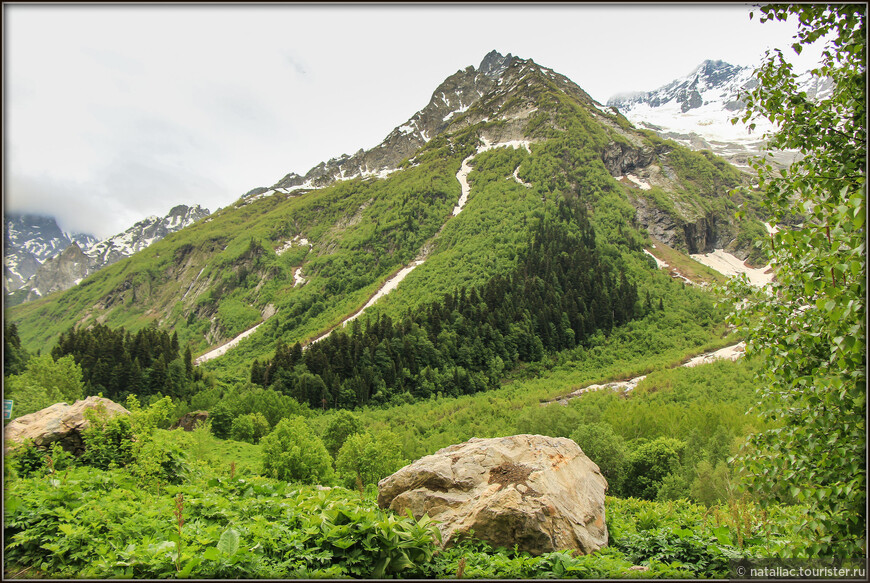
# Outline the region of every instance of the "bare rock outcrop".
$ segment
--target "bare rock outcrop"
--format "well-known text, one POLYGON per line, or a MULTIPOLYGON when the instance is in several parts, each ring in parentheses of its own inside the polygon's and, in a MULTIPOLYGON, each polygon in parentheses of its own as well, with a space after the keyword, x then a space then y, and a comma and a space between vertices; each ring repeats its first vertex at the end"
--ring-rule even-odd
POLYGON ((379 482, 378 505, 403 514, 409 509, 417 519, 427 514, 438 524, 444 545, 448 546, 473 530, 473 536, 497 547, 518 548, 533 554, 572 549, 587 555, 607 545, 604 501, 607 484, 599 469, 571 439, 533 435, 517 435, 508 437, 471 440, 444 448, 409 465, 379 482))
POLYGON ((603 163, 607 169, 614 177, 623 175, 634 171, 640 168, 645 168, 651 164, 654 158, 652 150, 635 147, 622 143, 613 142, 606 147, 601 154, 603 163))
POLYGON ((90 424, 84 415, 87 410, 102 407, 108 416, 130 413, 126 408, 108 399, 96 396, 90 396, 83 400, 78 400, 72 405, 65 403, 58 403, 36 412, 12 420, 4 430, 7 451, 28 440, 32 440, 36 446, 47 447, 58 441, 65 450, 78 455, 84 451, 81 433, 90 424))
POLYGON ((181 428, 185 431, 192 431, 197 427, 207 421, 208 417, 208 411, 193 411, 184 415, 175 423, 169 429, 174 429, 181 428))

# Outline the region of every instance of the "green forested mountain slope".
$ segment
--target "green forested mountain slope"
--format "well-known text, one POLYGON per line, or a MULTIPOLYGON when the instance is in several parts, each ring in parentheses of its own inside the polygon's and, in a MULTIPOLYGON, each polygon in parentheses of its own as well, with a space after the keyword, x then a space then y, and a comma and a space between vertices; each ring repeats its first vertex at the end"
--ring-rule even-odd
POLYGON ((633 128, 624 118, 598 105, 573 82, 528 60, 511 58, 493 87, 465 111, 445 116, 449 123, 387 177, 353 178, 314 189, 281 189, 268 196, 247 196, 206 219, 83 281, 78 287, 8 311, 7 317, 17 325, 24 346, 48 351, 68 328, 101 323, 134 331, 152 325, 177 333, 180 345, 200 354, 265 320, 251 337, 222 357, 202 366, 217 372, 247 370, 255 359, 271 359, 277 345, 311 341, 359 309, 392 274, 417 259, 426 258, 398 287, 367 311, 362 320, 388 315, 395 321, 460 289, 483 286, 497 274, 508 278, 531 243, 533 230, 544 221, 559 221, 558 205, 565 201, 584 208, 595 237, 595 250, 609 267, 638 289, 638 306, 650 291, 658 299, 665 281, 643 251, 649 232, 684 252, 712 249, 714 245, 748 250, 761 224, 750 219, 736 224, 732 215, 738 203, 726 194, 745 177, 712 155, 697 154, 633 128), (463 160, 471 167, 469 199, 461 214, 450 214, 462 194, 458 176, 463 160))

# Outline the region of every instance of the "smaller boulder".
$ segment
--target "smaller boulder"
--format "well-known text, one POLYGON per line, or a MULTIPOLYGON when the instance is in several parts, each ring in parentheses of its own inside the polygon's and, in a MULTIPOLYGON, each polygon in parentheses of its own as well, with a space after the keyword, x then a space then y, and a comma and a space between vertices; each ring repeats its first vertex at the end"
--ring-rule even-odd
POLYGON ((198 426, 205 423, 208 417, 208 411, 194 411, 186 414, 170 427, 171 430, 181 428, 185 431, 193 431, 198 426))
POLYGON ((26 441, 31 439, 36 446, 47 447, 58 441, 65 450, 78 455, 85 451, 81 433, 89 424, 84 412, 90 409, 103 408, 108 416, 130 413, 126 408, 108 399, 96 396, 92 396, 82 400, 78 400, 72 405, 65 403, 58 403, 36 412, 12 420, 6 427, 4 432, 7 453, 26 441))

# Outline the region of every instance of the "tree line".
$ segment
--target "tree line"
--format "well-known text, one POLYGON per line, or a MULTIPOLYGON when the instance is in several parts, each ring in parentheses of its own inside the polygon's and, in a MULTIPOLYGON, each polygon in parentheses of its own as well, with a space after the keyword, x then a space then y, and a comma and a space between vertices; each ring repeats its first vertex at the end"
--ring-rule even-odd
POLYGON ((160 394, 175 397, 184 397, 191 393, 195 382, 202 378, 202 373, 193 366, 191 351, 188 347, 182 352, 180 348, 177 334, 150 327, 142 329, 134 334, 122 328, 113 330, 101 323, 86 329, 71 329, 61 335, 51 354, 56 360, 71 354, 82 371, 82 379, 89 394, 102 393, 104 397, 120 402, 131 394, 143 397, 160 394))

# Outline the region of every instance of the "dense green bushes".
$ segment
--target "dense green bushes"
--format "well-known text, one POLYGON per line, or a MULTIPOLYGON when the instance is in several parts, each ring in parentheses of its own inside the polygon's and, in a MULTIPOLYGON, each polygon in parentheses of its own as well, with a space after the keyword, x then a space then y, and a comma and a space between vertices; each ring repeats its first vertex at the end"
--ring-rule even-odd
POLYGON ((21 373, 4 377, 4 397, 14 401, 13 414, 17 417, 29 414, 59 402, 72 403, 85 396, 86 389, 82 381, 82 370, 71 355, 54 360, 50 355, 38 355, 28 359, 21 373))
POLYGON ((626 467, 628 463, 628 450, 625 440, 619 435, 615 433, 609 424, 601 422, 594 422, 590 423, 582 423, 568 436, 579 445, 584 453, 598 465, 601 472, 608 482, 609 492, 622 491, 621 486, 625 478, 626 467))
POLYGON ((209 408, 209 417, 214 434, 221 438, 229 438, 233 433, 234 427, 252 439, 255 432, 261 437, 267 433, 283 419, 296 415, 307 415, 307 407, 302 406, 293 398, 271 389, 241 383, 238 385, 214 392, 221 395, 209 408), (250 421, 237 421, 242 418, 246 418, 250 421), (254 419, 259 415, 262 419, 254 419))
POLYGON ((626 496, 650 500, 656 499, 663 480, 675 471, 680 464, 686 446, 684 442, 671 438, 658 438, 650 442, 640 444, 631 452, 623 482, 623 492, 626 496))
POLYGON ((409 462, 402 457, 398 436, 388 431, 373 435, 367 432, 356 433, 348 437, 335 457, 335 463, 337 471, 344 485, 349 488, 357 488, 362 491, 365 487, 377 484, 379 480, 392 474, 409 462))
POLYGON ((264 478, 203 478, 157 490, 143 489, 129 473, 119 469, 106 471, 83 467, 49 475, 17 479, 8 484, 5 502, 5 568, 8 575, 101 578, 371 578, 531 578, 728 577, 730 559, 778 556, 805 557, 809 539, 787 532, 805 509, 773 506, 764 511, 750 504, 738 503, 709 510, 684 502, 651 502, 607 498, 606 507, 611 546, 592 554, 578 557, 568 552, 547 553, 536 557, 510 549, 495 549, 472 538, 443 551, 437 548, 437 533, 432 522, 396 516, 376 508, 374 502, 342 488, 322 490, 264 478), (646 567, 646 573, 631 569, 636 565, 646 567))
POLYGON ((31 574, 81 578, 164 578, 168 577, 239 578, 383 577, 401 574, 413 576, 435 554, 432 525, 390 515, 342 490, 318 491, 260 478, 219 479, 168 487, 159 495, 139 488, 123 470, 105 471, 80 468, 57 479, 34 478, 16 481, 8 491, 6 501, 6 569, 16 566, 14 573, 27 567, 31 574))
MULTIPOLYGON (((581 350, 586 359, 549 362, 545 378, 516 381, 496 391, 456 399, 438 398, 390 408, 308 413, 308 422, 300 417, 285 420, 258 446, 230 455, 222 452, 233 442, 220 442, 202 431, 152 431, 151 448, 173 443, 190 453, 185 469, 168 472, 163 468, 174 456, 156 457, 157 449, 142 449, 136 460, 151 461, 152 478, 144 490, 139 461, 117 470, 77 469, 75 459, 53 473, 43 464, 28 478, 7 476, 7 564, 68 576, 117 577, 166 577, 181 573, 204 577, 328 577, 390 575, 425 577, 600 577, 623 578, 636 575, 634 564, 650 568, 643 575, 659 577, 728 577, 729 559, 744 556, 805 556, 810 543, 792 533, 801 510, 775 507, 760 508, 733 498, 718 505, 706 479, 720 472, 724 429, 758 422, 728 407, 751 398, 752 362, 731 362, 651 373, 627 399, 606 391, 587 394, 566 405, 538 406, 539 399, 583 382, 649 365, 657 357, 644 354, 609 364, 609 355, 620 354, 623 332, 604 341, 610 350, 581 350), (553 435, 593 436, 599 443, 583 447, 590 455, 623 454, 622 475, 643 474, 641 467, 651 461, 647 481, 660 499, 675 493, 714 505, 709 509, 679 501, 648 502, 608 498, 607 511, 612 546, 594 555, 575 557, 563 552, 536 557, 471 541, 437 553, 430 526, 375 510, 370 499, 340 488, 320 492, 250 475, 286 469, 282 477, 327 485, 337 482, 372 495, 371 485, 409 459, 470 437, 517 433, 520 429, 553 435), (672 445, 677 441, 693 445, 681 453, 678 466, 650 444, 672 445), (675 406, 694 413, 666 426, 655 421, 661 415, 674 416, 675 406), (338 448, 335 472, 321 436, 338 448), (706 420, 719 429, 696 433, 706 420), (677 493, 673 476, 683 479, 677 493), (184 520, 179 532, 176 510, 184 520), (617 423, 628 415, 633 423, 617 423), (721 408, 718 419, 709 415, 721 408)), ((226 403, 273 403, 275 412, 288 397, 250 385, 227 393, 226 403)), ((627 484, 611 478, 611 494, 627 484)), ((669 347, 670 363, 683 358, 669 347)))
POLYGON ((182 482, 187 472, 187 456, 178 445, 154 440, 157 427, 167 419, 172 408, 171 399, 166 396, 145 408, 141 407, 136 398, 131 396, 125 404, 130 414, 109 415, 102 405, 84 412, 89 425, 81 433, 84 451, 78 458, 63 450, 59 443, 54 443, 49 447, 37 447, 30 441, 13 447, 9 455, 10 464, 7 468, 12 476, 53 475, 72 466, 88 467, 105 470, 123 468, 138 479, 141 486, 159 488, 161 484, 182 482))

